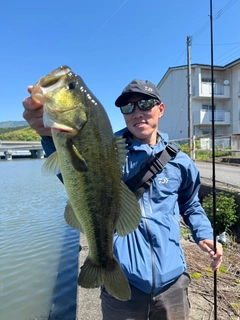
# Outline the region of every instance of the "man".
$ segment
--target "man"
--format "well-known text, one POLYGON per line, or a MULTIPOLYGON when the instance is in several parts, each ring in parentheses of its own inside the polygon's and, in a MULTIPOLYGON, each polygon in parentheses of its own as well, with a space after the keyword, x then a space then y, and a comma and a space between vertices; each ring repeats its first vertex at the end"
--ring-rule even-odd
MULTIPOLYGON (((212 261, 211 265, 213 270, 218 270, 222 260, 222 247, 218 243, 216 252, 214 252, 213 234, 210 223, 198 199, 198 192, 200 185, 199 173, 193 162, 186 154, 180 152, 167 163, 162 171, 157 174, 150 187, 138 201, 142 212, 142 218, 138 228, 130 234, 124 237, 119 237, 115 233, 113 244, 114 253, 129 281, 131 289, 131 299, 127 301, 121 301, 113 297, 102 287, 101 295, 103 320, 154 320, 158 319, 167 320, 183 320, 189 318, 188 286, 191 280, 186 272, 186 264, 180 242, 180 215, 190 228, 195 242, 200 246, 202 250, 208 252, 212 261)), ((168 136, 158 130, 159 119, 164 115, 164 105, 156 87, 149 81, 133 80, 123 91, 114 104, 120 109, 124 117, 127 127, 115 134, 119 136, 125 136, 129 151, 124 170, 123 181, 130 179, 143 168, 150 158, 164 150, 168 141, 168 136)), ((25 109, 23 116, 28 122, 42 137, 43 146, 49 155, 55 150, 49 128, 44 128, 42 121, 43 107, 37 104, 29 97, 22 102, 25 109)))

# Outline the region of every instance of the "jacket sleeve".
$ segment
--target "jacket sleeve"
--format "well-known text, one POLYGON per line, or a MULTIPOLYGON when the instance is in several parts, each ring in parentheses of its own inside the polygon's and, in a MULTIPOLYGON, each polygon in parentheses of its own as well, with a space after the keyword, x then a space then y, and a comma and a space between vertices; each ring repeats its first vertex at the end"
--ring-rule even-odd
POLYGON ((43 136, 41 140, 41 143, 47 157, 52 154, 52 153, 56 151, 56 150, 52 137, 48 136, 43 136))
MULTIPOLYGON (((42 136, 41 143, 47 157, 49 156, 56 151, 56 150, 52 137, 48 136, 42 136)), ((62 176, 63 175, 59 174, 56 176, 61 180, 59 181, 63 182, 62 176)))
POLYGON ((182 216, 184 221, 189 227, 192 233, 192 235, 196 243, 199 243, 200 240, 209 239, 213 239, 213 230, 210 222, 199 200, 198 193, 201 184, 199 172, 195 165, 189 157, 187 160, 185 157, 184 165, 181 165, 182 181, 181 186, 179 190, 179 198, 178 198, 180 213, 182 216))

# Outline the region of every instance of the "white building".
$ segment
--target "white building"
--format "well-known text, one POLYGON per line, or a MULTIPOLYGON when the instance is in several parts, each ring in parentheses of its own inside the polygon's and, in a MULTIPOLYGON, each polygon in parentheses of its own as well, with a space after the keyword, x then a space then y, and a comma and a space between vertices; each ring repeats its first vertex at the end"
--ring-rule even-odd
MULTIPOLYGON (((215 107, 214 121, 215 135, 227 135, 240 133, 240 58, 224 66, 214 66, 214 101, 215 107)), ((157 86, 165 106, 165 112, 163 117, 160 121, 160 130, 169 134, 170 139, 179 139, 188 137, 188 91, 187 66, 170 67, 157 86)), ((210 65, 192 64, 191 69, 192 95, 191 94, 192 108, 192 135, 199 136, 206 134, 211 134, 212 130, 212 101, 211 67, 210 65)))

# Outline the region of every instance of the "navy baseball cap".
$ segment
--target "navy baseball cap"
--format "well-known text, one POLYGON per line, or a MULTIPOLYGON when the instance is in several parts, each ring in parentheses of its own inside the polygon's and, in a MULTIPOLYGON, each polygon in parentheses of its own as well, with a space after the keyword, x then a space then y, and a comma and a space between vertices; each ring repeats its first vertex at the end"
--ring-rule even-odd
POLYGON ((128 99, 130 98, 132 94, 137 93, 142 94, 147 97, 146 98, 146 99, 153 98, 159 100, 161 103, 161 98, 159 94, 158 90, 155 85, 151 82, 147 80, 141 80, 135 79, 129 83, 124 89, 121 95, 116 99, 115 104, 118 107, 124 106, 128 103, 128 99))

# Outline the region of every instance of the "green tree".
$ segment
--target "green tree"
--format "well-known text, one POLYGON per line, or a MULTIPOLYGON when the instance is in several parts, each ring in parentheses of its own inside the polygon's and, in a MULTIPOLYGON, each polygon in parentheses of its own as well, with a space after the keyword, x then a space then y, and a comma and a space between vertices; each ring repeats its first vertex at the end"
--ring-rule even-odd
POLYGON ((37 134, 35 130, 34 130, 28 126, 24 126, 26 127, 21 127, 4 129, 0 130, 0 140, 5 141, 40 141, 41 139, 41 137, 37 134))

